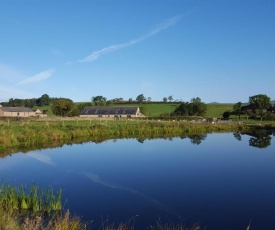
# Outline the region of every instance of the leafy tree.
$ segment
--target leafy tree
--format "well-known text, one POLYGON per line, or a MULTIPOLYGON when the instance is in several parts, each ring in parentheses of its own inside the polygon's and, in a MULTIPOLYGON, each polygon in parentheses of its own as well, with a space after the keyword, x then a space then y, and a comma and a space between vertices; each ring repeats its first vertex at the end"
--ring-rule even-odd
POLYGON ((266 116, 265 117, 266 120, 273 121, 275 120, 275 114, 271 112, 267 112, 266 116))
POLYGON ((247 110, 246 109, 245 114, 248 120, 249 116, 251 118, 256 118, 256 113, 251 110, 247 110))
POLYGON ((85 103, 81 103, 77 105, 78 110, 81 111, 86 107, 92 106, 92 103, 91 102, 87 102, 85 103))
POLYGON ((96 97, 92 97, 92 101, 94 104, 94 105, 98 106, 102 106, 106 105, 107 99, 105 97, 101 96, 94 96, 96 97))
POLYGON ((167 97, 164 97, 163 100, 164 104, 165 103, 168 101, 167 97))
POLYGON ((38 101, 34 98, 30 99, 25 99, 24 102, 25 107, 31 108, 35 106, 36 105, 37 105, 36 101, 38 101))
POLYGON ((40 106, 49 105, 50 103, 50 99, 49 95, 45 94, 44 94, 39 98, 37 100, 37 105, 40 106))
POLYGON ((172 95, 168 96, 169 103, 170 102, 174 101, 173 100, 173 96, 172 95))
POLYGON ((201 100, 198 96, 197 98, 193 98, 191 99, 191 103, 189 105, 189 115, 192 116, 202 116, 206 114, 207 110, 207 105, 201 101, 201 100))
POLYGON ((173 115, 190 116, 202 116, 206 114, 207 110, 207 105, 201 101, 202 100, 199 97, 191 99, 190 103, 188 102, 181 102, 179 106, 177 107, 173 113, 173 115))
POLYGON ((239 116, 239 120, 240 120, 240 116, 242 112, 241 107, 242 107, 242 103, 240 102, 236 102, 238 103, 234 104, 233 108, 233 112, 237 114, 239 116))
POLYGON ((150 97, 148 97, 147 100, 149 102, 153 99, 150 97))
POLYGON ((261 122, 264 116, 265 116, 267 111, 271 106, 271 102, 270 97, 266 96, 268 95, 258 94, 260 95, 257 95, 249 97, 249 101, 250 105, 254 107, 257 115, 259 115, 261 120, 261 122))
POLYGON ((130 102, 133 102, 133 99, 131 98, 130 97, 128 101, 130 102))
POLYGON ((80 112, 78 108, 77 107, 74 107, 69 111, 68 115, 69 117, 78 116, 80 115, 80 112))
POLYGON ((51 107, 54 114, 60 116, 67 116, 69 113, 74 107, 73 101, 69 99, 58 99, 60 100, 55 100, 52 105, 51 107))
POLYGON ((146 97, 142 94, 141 94, 137 96, 136 101, 138 101, 140 103, 146 100, 146 97))
POLYGON ((173 115, 188 116, 189 114, 189 102, 181 102, 179 106, 174 110, 173 115))
POLYGON ((223 114, 223 119, 228 120, 231 114, 231 112, 229 111, 225 111, 223 114))
POLYGON ((9 106, 14 107, 26 106, 25 105, 24 100, 22 99, 14 99, 13 98, 9 99, 9 103, 8 101, 9 106))

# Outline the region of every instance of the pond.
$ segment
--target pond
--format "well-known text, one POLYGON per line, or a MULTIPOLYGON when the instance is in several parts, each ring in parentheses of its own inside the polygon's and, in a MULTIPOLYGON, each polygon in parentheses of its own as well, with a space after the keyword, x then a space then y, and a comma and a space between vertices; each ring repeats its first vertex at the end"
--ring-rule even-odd
POLYGON ((194 135, 188 138, 159 139, 145 140, 127 139, 109 140, 99 144, 94 143, 74 144, 57 148, 33 151, 26 153, 16 153, 0 159, 0 176, 12 182, 29 184, 34 183, 44 188, 51 186, 57 189, 62 188, 65 207, 86 221, 93 221, 94 227, 106 222, 112 223, 129 222, 138 229, 143 229, 158 222, 165 224, 170 223, 181 223, 187 226, 198 223, 207 229, 246 229, 249 223, 255 229, 275 229, 275 152, 274 137, 270 133, 263 135, 255 135, 243 133, 226 133, 221 134, 194 135))

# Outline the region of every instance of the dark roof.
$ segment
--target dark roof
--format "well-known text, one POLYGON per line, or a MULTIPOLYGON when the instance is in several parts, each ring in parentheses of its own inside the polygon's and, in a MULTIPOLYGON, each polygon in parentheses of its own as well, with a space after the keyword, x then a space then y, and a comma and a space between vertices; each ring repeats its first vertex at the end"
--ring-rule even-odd
POLYGON ((5 112, 35 112, 29 108, 25 107, 0 107, 0 111, 1 110, 5 112))
POLYGON ((254 104, 248 104, 250 105, 242 106, 241 109, 242 111, 251 110, 255 110, 256 108, 254 104))
POLYGON ((85 107, 81 113, 81 115, 134 115, 137 113, 138 109, 138 107, 120 107, 106 106, 100 107, 102 106, 97 106, 93 107, 85 107))

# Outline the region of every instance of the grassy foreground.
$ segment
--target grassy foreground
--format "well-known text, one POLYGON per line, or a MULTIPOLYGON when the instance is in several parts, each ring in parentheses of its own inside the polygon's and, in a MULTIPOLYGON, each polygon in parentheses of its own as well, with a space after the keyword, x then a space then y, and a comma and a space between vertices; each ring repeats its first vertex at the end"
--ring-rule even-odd
POLYGON ((54 229, 58 230, 73 229, 85 229, 86 225, 80 222, 79 218, 74 217, 70 219, 70 214, 68 210, 63 216, 62 212, 61 195, 62 194, 61 190, 56 194, 54 193, 53 188, 46 189, 42 189, 37 186, 33 185, 28 189, 23 185, 17 187, 4 182, 0 187, 0 229, 3 230, 50 230, 54 229))
MULTIPOLYGON (((93 229, 110 230, 115 229, 122 230, 135 229, 134 224, 130 221, 125 223, 121 223, 117 225, 103 222, 99 228, 96 228, 90 224, 81 222, 79 217, 70 217, 70 212, 67 210, 64 214, 62 213, 61 194, 61 190, 55 194, 52 188, 46 189, 42 189, 35 185, 32 185, 28 190, 25 185, 18 186, 10 185, 9 183, 1 182, 3 183, 0 187, 0 229, 3 230, 80 230, 93 229)), ((170 229, 193 230, 201 229, 198 225, 195 225, 190 228, 186 228, 181 224, 168 224, 164 225, 157 222, 156 226, 150 226, 151 230, 170 229)))
MULTIPOLYGON (((45 199, 45 195, 51 197, 50 201, 56 203, 61 202, 60 192, 54 195, 52 189, 48 190, 42 190, 36 186, 32 186, 29 190, 31 191, 26 195, 24 186, 15 187, 8 184, 2 184, 0 187, 0 229, 3 230, 86 230, 90 229, 111 230, 132 230, 136 229, 134 225, 131 221, 125 223, 115 224, 104 223, 104 221, 100 227, 96 227, 91 224, 81 222, 80 218, 76 217, 70 217, 70 213, 68 210, 63 214, 60 210, 62 206, 58 206, 58 212, 47 212, 46 216, 43 210, 34 210, 33 207, 29 207, 22 205, 24 199, 29 201, 29 203, 36 203, 37 200, 41 200, 46 203, 48 208, 52 205, 45 199), (44 191, 39 193, 38 191, 44 191)), ((205 229, 196 224, 195 224, 190 227, 186 227, 181 223, 172 223, 164 224, 159 221, 157 221, 155 225, 151 225, 145 229, 158 230, 198 230, 205 229)), ((250 230, 250 223, 246 229, 250 230)))

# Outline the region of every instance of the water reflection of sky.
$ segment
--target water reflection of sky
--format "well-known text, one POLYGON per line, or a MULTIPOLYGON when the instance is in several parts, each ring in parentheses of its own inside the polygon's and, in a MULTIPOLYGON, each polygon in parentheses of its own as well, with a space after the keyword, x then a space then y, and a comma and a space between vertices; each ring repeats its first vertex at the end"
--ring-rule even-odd
POLYGON ((275 163, 274 144, 264 149, 254 148, 248 145, 249 135, 242 135, 242 141, 238 141, 232 134, 209 134, 199 145, 191 143, 190 138, 166 140, 161 139, 138 141, 133 139, 125 140, 110 140, 100 144, 88 143, 81 145, 70 145, 59 148, 30 152, 26 154, 14 154, 10 157, 0 158, 0 174, 11 181, 30 183, 34 182, 44 187, 51 185, 58 189, 63 188, 63 194, 67 208, 81 216, 86 220, 91 219, 100 222, 103 216, 117 222, 126 221, 135 216, 135 224, 140 227, 145 225, 154 224, 158 218, 170 219, 177 221, 179 217, 185 223, 190 224, 198 221, 210 229, 244 229, 250 221, 254 227, 265 226, 265 229, 273 229, 269 226, 275 226, 275 182, 275 172, 274 167, 275 163))

